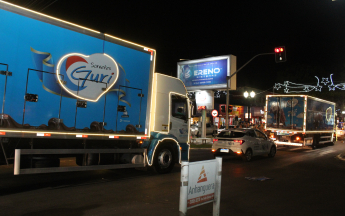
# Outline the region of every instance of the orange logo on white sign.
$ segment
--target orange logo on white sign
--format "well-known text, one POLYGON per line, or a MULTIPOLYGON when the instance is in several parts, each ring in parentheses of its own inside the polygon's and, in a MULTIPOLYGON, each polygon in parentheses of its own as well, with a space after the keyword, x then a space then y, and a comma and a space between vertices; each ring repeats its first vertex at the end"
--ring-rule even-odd
POLYGON ((205 166, 203 166, 199 176, 198 181, 197 183, 206 182, 207 180, 206 173, 204 167, 205 166))

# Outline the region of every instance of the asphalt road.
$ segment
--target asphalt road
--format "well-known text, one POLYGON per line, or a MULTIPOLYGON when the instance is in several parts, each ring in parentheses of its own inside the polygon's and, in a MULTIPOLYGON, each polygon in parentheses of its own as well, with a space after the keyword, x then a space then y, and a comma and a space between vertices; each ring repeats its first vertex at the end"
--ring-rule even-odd
MULTIPOLYGON (((13 176, 13 167, 0 166, 0 203, 1 215, 22 215, 26 216, 57 215, 126 215, 162 215, 166 216, 178 215, 180 182, 180 166, 176 165, 172 173, 164 175, 155 174, 152 170, 144 171, 130 169, 122 170, 110 170, 13 176)), ((257 157, 251 162, 246 163, 237 158, 227 157, 223 158, 222 186, 221 193, 220 215, 345 215, 344 199, 345 193, 345 161, 341 160, 337 156, 345 152, 345 144, 339 141, 333 146, 324 146, 315 150, 308 148, 279 148, 275 158, 257 157), (264 181, 249 181, 244 177, 260 177, 261 175, 272 179, 264 181)), ((208 204, 188 210, 188 214, 197 216, 212 215, 212 204, 208 204)), ((213 159, 208 149, 195 150, 191 149, 191 161, 213 159)))

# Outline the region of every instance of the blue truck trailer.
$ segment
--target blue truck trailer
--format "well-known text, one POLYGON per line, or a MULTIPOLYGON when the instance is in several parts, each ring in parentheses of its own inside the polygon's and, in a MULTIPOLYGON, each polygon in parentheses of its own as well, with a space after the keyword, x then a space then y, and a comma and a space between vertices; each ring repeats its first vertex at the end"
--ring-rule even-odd
POLYGON ((310 146, 315 149, 320 144, 334 144, 336 130, 335 121, 335 103, 314 97, 303 95, 266 95, 265 119, 266 121, 265 129, 275 141, 276 145, 299 146, 310 146))
POLYGON ((66 21, 27 9, 4 1, 0 1, 0 39, 1 43, 0 62, 0 140, 1 149, 0 163, 9 165, 14 162, 14 174, 23 174, 49 172, 56 172, 153 166, 160 173, 170 172, 174 165, 189 158, 189 102, 184 84, 178 79, 155 73, 156 50, 66 21), (60 160, 65 157, 75 157, 76 166, 60 167, 60 160))

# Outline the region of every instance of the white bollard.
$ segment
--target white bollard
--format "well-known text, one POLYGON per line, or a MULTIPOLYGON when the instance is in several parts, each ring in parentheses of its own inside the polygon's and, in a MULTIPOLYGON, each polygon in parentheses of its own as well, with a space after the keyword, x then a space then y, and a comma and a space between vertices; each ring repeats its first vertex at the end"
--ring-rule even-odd
POLYGON ((180 195, 179 212, 179 216, 186 216, 187 214, 187 204, 188 188, 188 184, 189 166, 189 162, 185 161, 183 161, 181 165, 181 174, 180 191, 180 195))
POLYGON ((216 177, 215 182, 216 180, 215 189, 215 193, 213 205, 213 216, 219 216, 220 209, 220 205, 221 189, 221 185, 222 167, 222 157, 216 157, 217 166, 216 169, 216 177))

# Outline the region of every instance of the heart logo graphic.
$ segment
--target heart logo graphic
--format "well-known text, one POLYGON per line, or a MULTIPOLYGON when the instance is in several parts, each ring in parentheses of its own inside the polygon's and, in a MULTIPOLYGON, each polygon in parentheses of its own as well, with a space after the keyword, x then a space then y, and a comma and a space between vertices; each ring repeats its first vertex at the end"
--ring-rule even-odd
POLYGON ((118 78, 119 74, 119 70, 117 62, 113 58, 106 54, 97 53, 89 56, 77 53, 72 53, 62 57, 59 61, 57 65, 56 73, 58 81, 62 88, 70 94, 75 97, 84 100, 95 102, 103 95, 111 89, 116 82, 118 78))
POLYGON ((326 119, 328 123, 331 119, 332 117, 332 107, 328 107, 326 110, 326 119))

